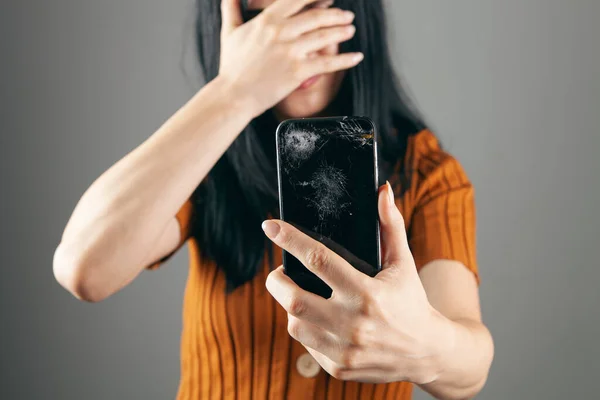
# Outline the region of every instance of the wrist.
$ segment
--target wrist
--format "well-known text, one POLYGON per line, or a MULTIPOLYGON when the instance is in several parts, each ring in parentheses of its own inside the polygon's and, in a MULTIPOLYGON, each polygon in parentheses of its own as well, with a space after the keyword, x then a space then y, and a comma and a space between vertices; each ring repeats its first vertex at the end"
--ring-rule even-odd
POLYGON ((238 115, 245 119, 249 122, 261 114, 263 110, 258 110, 256 99, 238 83, 222 75, 219 75, 208 84, 214 87, 216 92, 218 92, 220 97, 226 105, 228 107, 238 115))
POLYGON ((430 384, 441 379, 447 370, 454 353, 456 347, 457 329, 457 324, 443 315, 431 306, 429 321, 425 336, 424 353, 429 356, 422 358, 423 362, 421 368, 417 368, 415 376, 412 382, 421 385, 430 384))

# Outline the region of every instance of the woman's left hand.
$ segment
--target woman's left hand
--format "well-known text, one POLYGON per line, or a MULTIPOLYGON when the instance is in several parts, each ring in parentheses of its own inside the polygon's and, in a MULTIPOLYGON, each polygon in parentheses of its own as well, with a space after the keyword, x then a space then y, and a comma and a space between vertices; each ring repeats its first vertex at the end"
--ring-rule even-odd
POLYGON ((316 360, 329 374, 338 379, 375 383, 402 381, 424 384, 434 381, 440 375, 440 361, 452 346, 453 335, 450 321, 431 306, 419 277, 408 243, 403 219, 394 202, 391 188, 388 184, 380 187, 378 203, 382 246, 382 270, 373 278, 355 269, 342 257, 285 222, 278 220, 265 221, 262 228, 273 242, 293 255, 333 289, 333 294, 328 300, 302 289, 284 273, 282 265, 270 274, 266 282, 267 289, 288 313, 288 331, 291 336, 303 344, 316 360))

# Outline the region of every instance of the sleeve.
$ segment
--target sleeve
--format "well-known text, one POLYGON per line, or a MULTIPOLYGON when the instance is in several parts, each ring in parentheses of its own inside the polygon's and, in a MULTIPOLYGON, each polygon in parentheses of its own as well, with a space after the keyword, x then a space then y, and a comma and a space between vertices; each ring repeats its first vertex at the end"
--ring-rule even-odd
POLYGON ((476 257, 476 231, 474 189, 465 172, 457 160, 447 154, 443 153, 429 162, 426 172, 421 171, 424 180, 419 187, 409 229, 409 243, 418 270, 431 261, 441 259, 452 260, 460 262, 473 272, 479 285, 480 281, 476 257))
POLYGON ((176 220, 178 221, 180 230, 180 238, 178 243, 176 247, 173 251, 147 267, 147 269, 152 270, 158 269, 161 265, 167 261, 187 242, 191 235, 191 224, 193 209, 193 207, 191 199, 188 199, 182 206, 176 215, 176 220))

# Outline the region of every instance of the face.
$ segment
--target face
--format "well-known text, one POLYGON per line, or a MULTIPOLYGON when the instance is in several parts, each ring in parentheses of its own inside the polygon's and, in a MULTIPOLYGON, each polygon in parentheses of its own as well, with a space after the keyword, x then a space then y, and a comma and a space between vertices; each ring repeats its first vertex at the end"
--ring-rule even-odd
MULTIPOLYGON (((290 118, 298 118, 320 116, 325 116, 334 112, 329 107, 340 89, 345 73, 343 70, 337 72, 324 74, 313 77, 305 81, 294 91, 274 107, 274 112, 278 119, 282 120, 290 118)), ((248 10, 260 10, 266 8, 276 0, 248 0, 248 10)), ((320 55, 334 55, 339 53, 339 45, 333 45, 322 49, 314 54, 310 54, 309 57, 314 57, 320 55)), ((332 5, 333 1, 317 1, 314 6, 317 7, 328 7, 332 5)))

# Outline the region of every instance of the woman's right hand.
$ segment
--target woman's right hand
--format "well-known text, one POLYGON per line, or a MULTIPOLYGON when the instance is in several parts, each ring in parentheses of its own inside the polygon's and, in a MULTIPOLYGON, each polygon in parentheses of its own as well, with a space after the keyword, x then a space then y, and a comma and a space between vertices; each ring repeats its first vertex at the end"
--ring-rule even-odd
POLYGON ((314 8, 301 12, 305 7, 317 2, 316 0, 277 0, 249 22, 243 23, 239 0, 222 0, 221 50, 219 78, 235 88, 235 95, 244 98, 252 109, 254 117, 280 102, 306 80, 317 75, 347 69, 357 65, 363 58, 362 53, 350 53, 330 55, 319 55, 318 51, 328 46, 338 44, 353 37, 356 28, 351 24, 354 18, 354 13, 336 8, 314 8))

